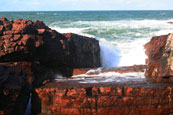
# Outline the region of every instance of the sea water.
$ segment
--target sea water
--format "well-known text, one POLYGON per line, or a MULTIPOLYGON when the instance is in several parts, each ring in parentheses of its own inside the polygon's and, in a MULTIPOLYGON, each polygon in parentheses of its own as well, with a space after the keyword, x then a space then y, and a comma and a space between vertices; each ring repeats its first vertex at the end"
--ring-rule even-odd
POLYGON ((145 64, 145 57, 146 59, 145 51, 143 46, 150 40, 152 36, 156 36, 166 34, 173 32, 173 25, 166 23, 173 20, 173 11, 49 11, 51 12, 45 11, 36 11, 34 12, 0 12, 0 17, 3 16, 13 20, 18 19, 43 20, 42 21, 51 28, 56 30, 62 33, 67 33, 69 32, 87 36, 94 37, 99 40, 101 51, 100 56, 101 54, 101 62, 103 67, 126 66, 137 64, 145 64))

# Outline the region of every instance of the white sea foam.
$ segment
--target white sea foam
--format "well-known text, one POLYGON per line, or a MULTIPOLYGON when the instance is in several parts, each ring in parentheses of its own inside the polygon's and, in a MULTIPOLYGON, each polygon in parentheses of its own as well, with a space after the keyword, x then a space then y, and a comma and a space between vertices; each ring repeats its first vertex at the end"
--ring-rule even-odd
POLYGON ((73 80, 78 80, 80 84, 81 83, 96 83, 111 82, 121 82, 136 81, 144 81, 145 79, 144 74, 143 72, 139 72, 123 73, 123 74, 115 72, 108 72, 106 73, 102 73, 95 75, 89 75, 85 74, 73 76, 72 77, 73 80))
MULTIPOLYGON (((60 81, 60 82, 64 81, 62 82, 67 81, 78 81, 80 83, 99 83, 114 82, 122 82, 137 81, 142 81, 142 82, 146 80, 146 78, 144 76, 144 72, 137 72, 121 73, 123 74, 116 72, 111 72, 101 73, 102 72, 95 74, 91 75, 90 73, 89 76, 86 72, 86 74, 75 75, 70 78, 58 78, 54 80, 56 81, 60 81)), ((92 72, 95 70, 90 70, 87 72, 91 71, 89 72, 93 71, 92 72)), ((96 71, 98 71, 97 69, 96 71)))
POLYGON ((148 39, 142 38, 141 39, 137 39, 133 41, 126 42, 124 41, 123 43, 123 41, 116 43, 118 42, 113 42, 111 43, 116 44, 119 49, 121 49, 120 53, 119 55, 121 56, 120 61, 118 66, 128 66, 136 64, 145 64, 145 60, 147 57, 145 54, 144 46, 143 45, 148 42, 148 39))
POLYGON ((50 27, 53 29, 61 33, 72 33, 70 32, 78 34, 82 34, 82 31, 85 29, 81 28, 62 28, 54 26, 55 27, 50 27))
POLYGON ((118 66, 120 58, 119 54, 119 50, 113 45, 109 42, 102 38, 102 39, 99 40, 100 50, 101 61, 102 67, 113 67, 118 66))

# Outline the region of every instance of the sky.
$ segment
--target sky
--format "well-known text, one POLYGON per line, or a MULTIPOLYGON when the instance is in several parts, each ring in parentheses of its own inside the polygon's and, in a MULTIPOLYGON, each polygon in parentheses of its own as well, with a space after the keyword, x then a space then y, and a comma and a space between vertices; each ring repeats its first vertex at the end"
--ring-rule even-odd
POLYGON ((1 8, 0 6, 0 11, 62 11, 81 10, 173 10, 172 3, 173 5, 173 0, 0 0, 1 8))

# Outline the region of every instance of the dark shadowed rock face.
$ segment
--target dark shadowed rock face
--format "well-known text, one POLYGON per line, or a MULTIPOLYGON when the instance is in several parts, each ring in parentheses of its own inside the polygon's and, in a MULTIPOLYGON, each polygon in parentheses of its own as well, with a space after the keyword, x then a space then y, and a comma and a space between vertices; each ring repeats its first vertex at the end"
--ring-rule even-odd
POLYGON ((71 65, 75 68, 88 68, 99 67, 101 66, 100 61, 100 49, 98 40, 96 40, 96 39, 83 36, 71 33, 68 33, 63 35, 68 38, 68 40, 70 51, 70 61, 71 65))
POLYGON ((167 34, 169 35, 157 36, 153 37, 145 46, 147 57, 148 55, 148 59, 146 61, 148 65, 146 71, 145 75, 148 77, 150 77, 157 82, 162 82, 160 81, 168 82, 172 82, 173 84, 173 34, 167 34))
POLYGON ((2 66, 0 66, 0 113, 7 115, 17 114, 20 115, 24 114, 26 107, 28 99, 29 99, 30 89, 31 88, 27 81, 26 73, 19 69, 14 67, 2 66))

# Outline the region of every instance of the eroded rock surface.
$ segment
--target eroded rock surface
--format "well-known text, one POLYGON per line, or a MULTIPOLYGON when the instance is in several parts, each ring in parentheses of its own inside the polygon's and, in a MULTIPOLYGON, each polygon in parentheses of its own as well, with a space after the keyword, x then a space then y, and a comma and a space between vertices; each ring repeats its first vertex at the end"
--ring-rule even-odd
POLYGON ((80 83, 78 80, 64 81, 64 78, 62 81, 60 80, 53 83, 49 83, 44 86, 35 90, 41 100, 41 114, 49 114, 49 115, 53 114, 72 115, 72 114, 76 115, 87 114, 110 115, 120 115, 124 114, 131 115, 137 114, 146 115, 165 115, 173 113, 173 102, 172 100, 173 96, 172 92, 173 88, 173 85, 170 85, 158 83, 150 83, 145 80, 141 81, 116 82, 92 83, 80 83))
POLYGON ((145 45, 146 53, 148 57, 147 61, 146 61, 148 65, 146 71, 146 76, 151 78, 157 82, 169 82, 173 83, 173 35, 171 32, 171 34, 160 36, 156 36, 152 38, 150 42, 149 42, 145 45))
POLYGON ((53 114, 72 115, 70 114, 79 115, 83 114, 114 115, 132 115, 136 114, 147 115, 165 115, 173 113, 173 100, 172 102, 173 95, 172 91, 173 89, 173 85, 171 84, 155 83, 152 81, 145 78, 144 73, 146 66, 144 65, 136 65, 134 66, 126 67, 108 68, 86 69, 75 69, 72 78, 64 79, 58 78, 60 79, 55 79, 55 82, 48 83, 41 87, 35 90, 40 100, 37 106, 40 105, 41 110, 41 114, 53 114))
POLYGON ((24 61, 33 61, 31 62, 38 61, 47 65, 56 65, 58 66, 66 63, 67 53, 68 52, 67 39, 61 34, 55 31, 50 29, 46 26, 45 26, 43 22, 39 21, 31 22, 33 21, 27 20, 21 20, 19 19, 14 21, 9 21, 6 19, 1 20, 1 21, 3 25, 1 25, 3 29, 1 29, 2 31, 1 30, 2 35, 0 37, 0 62, 24 61), (6 23, 9 24, 9 27, 6 27, 6 23))

